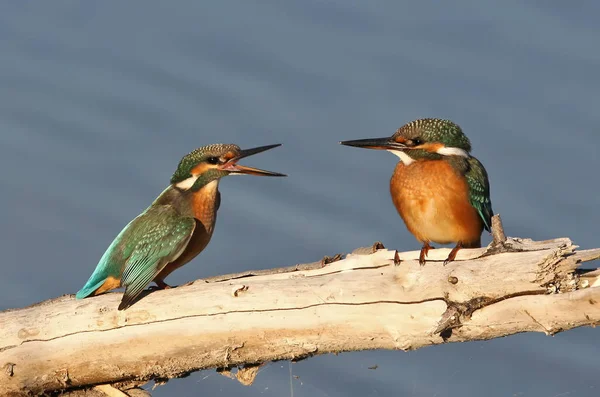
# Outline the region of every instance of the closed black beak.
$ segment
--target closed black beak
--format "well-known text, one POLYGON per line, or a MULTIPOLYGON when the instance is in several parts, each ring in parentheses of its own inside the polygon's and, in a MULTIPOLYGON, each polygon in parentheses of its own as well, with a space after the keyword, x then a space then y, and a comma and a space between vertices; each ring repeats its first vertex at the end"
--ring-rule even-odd
POLYGON ((406 145, 397 142, 390 137, 383 138, 375 138, 354 140, 344 141, 338 142, 343 145, 357 147, 362 148, 382 150, 404 150, 408 148, 406 145))

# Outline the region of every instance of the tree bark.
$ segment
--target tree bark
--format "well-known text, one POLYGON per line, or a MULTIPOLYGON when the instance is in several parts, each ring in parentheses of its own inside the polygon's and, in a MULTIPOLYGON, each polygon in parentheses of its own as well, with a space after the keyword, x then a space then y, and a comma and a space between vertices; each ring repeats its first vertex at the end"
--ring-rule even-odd
POLYGON ((71 390, 75 395, 121 395, 119 389, 132 396, 142 391, 127 390, 152 379, 163 381, 202 369, 220 368, 226 375, 229 368, 247 366, 236 375, 244 384, 250 384, 260 363, 276 360, 298 360, 317 354, 374 349, 409 350, 442 343, 490 339, 522 332, 543 332, 549 335, 580 326, 593 326, 600 323, 600 271, 578 269, 580 263, 600 258, 600 249, 578 251, 568 237, 538 242, 508 237, 505 241, 495 241, 488 248, 460 250, 455 262, 442 266, 449 249, 431 250, 425 267, 418 264, 418 251, 400 253, 384 249, 380 244, 368 249, 360 249, 342 259, 336 257, 312 264, 258 272, 249 272, 194 282, 174 289, 148 292, 128 310, 116 311, 122 293, 112 293, 82 300, 67 295, 24 308, 0 312, 0 395, 27 395, 71 390))

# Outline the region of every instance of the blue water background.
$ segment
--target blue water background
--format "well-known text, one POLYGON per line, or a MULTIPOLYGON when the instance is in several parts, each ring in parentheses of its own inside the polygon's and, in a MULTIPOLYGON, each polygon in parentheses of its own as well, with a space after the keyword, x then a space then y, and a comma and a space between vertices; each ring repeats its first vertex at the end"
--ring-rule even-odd
MULTIPOLYGON (((541 239, 568 236, 583 248, 598 247, 600 144, 600 50, 600 3, 581 1, 420 1, 241 1, 204 2, 200 1, 4 2, 0 7, 0 251, 3 255, 0 287, 0 309, 18 307, 79 290, 113 237, 165 187, 180 157, 195 147, 214 142, 231 142, 247 147, 280 142, 285 145, 246 163, 290 174, 289 179, 229 178, 221 183, 222 201, 216 232, 209 247, 192 263, 174 273, 168 281, 175 284, 217 274, 307 262, 382 240, 387 247, 410 251, 419 247, 397 216, 388 195, 388 183, 396 158, 386 153, 337 146, 339 140, 391 135, 398 126, 418 117, 448 117, 462 125, 490 176, 494 209, 502 215, 508 235, 541 239)), ((207 370, 155 389, 154 396, 397 396, 594 396, 600 394, 598 330, 588 327, 549 337, 539 334, 526 334, 485 342, 442 345, 411 352, 376 351, 317 357, 294 364, 274 363, 267 365, 250 388, 207 370)))

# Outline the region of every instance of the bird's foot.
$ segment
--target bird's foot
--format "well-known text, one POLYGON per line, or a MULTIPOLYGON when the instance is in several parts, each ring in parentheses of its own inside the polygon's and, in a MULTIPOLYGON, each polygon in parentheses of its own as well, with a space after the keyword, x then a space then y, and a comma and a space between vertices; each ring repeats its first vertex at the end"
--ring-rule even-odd
POLYGON ((399 266, 401 263, 402 262, 399 256, 399 254, 397 250, 395 250, 395 252, 393 260, 395 266, 399 266))
POLYGON ((425 242, 420 252, 419 259, 419 264, 422 266, 424 266, 426 261, 425 258, 427 257, 429 250, 434 248, 435 247, 431 247, 428 242, 425 242))
POLYGON ((445 266, 449 263, 455 260, 456 256, 458 252, 462 247, 462 244, 459 242, 451 251, 446 259, 443 264, 445 266))
POLYGON ((162 280, 155 280, 156 285, 157 289, 168 289, 173 288, 173 287, 169 285, 162 280))

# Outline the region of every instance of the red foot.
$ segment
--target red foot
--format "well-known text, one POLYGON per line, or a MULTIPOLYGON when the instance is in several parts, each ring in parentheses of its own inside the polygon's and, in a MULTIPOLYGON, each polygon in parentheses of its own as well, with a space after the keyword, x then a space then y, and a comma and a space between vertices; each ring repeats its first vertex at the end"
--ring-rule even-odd
POLYGON ((426 261, 425 262, 425 257, 427 256, 430 249, 432 249, 434 248, 430 246, 428 242, 424 242, 423 246, 420 252, 419 259, 419 264, 422 266, 424 266, 426 261))
POLYGON ((155 283, 159 289, 168 289, 172 288, 171 286, 167 284, 162 280, 154 280, 155 283))
POLYGON ((449 255, 443 264, 444 266, 453 261, 454 261, 458 252, 462 247, 462 246, 461 242, 458 242, 456 246, 452 249, 449 255))

